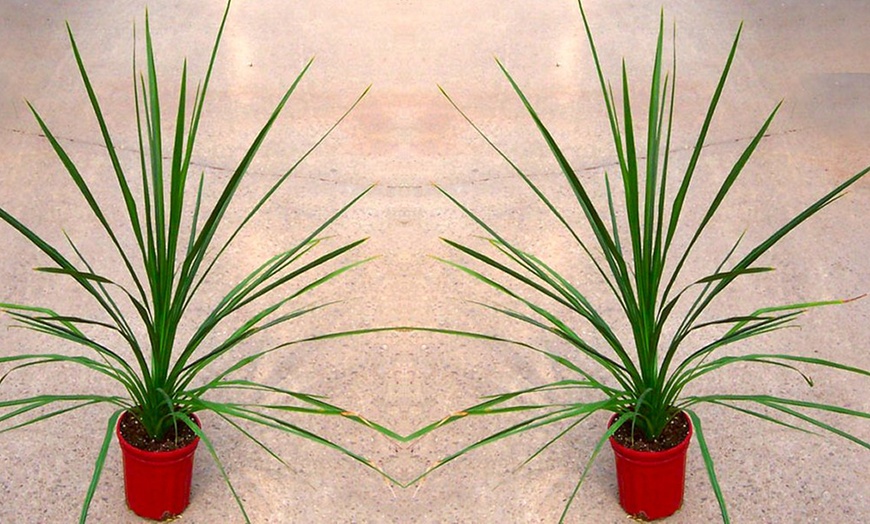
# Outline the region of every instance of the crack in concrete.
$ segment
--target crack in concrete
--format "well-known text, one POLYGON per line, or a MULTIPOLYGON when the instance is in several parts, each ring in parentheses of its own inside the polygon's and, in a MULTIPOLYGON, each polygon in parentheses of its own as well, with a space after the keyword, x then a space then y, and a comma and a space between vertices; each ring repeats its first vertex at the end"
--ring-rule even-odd
MULTIPOLYGON (((64 142, 107 150, 106 144, 59 135, 53 135, 56 140, 64 142)), ((12 128, 4 130, 11 133, 30 137, 47 138, 45 134, 40 132, 34 132, 16 128, 12 128)), ((232 170, 219 166, 212 165, 191 161, 191 164, 203 168, 227 172, 232 172, 232 170)), ((140 154, 139 150, 135 148, 130 148, 116 145, 114 150, 130 153, 140 154)), ((163 156, 163 160, 171 160, 171 156, 163 156)))
MULTIPOLYGON (((702 148, 702 150, 753 140, 755 135, 720 140, 713 142, 707 142, 702 148)), ((576 171, 588 172, 610 167, 615 167, 619 165, 617 161, 613 161, 604 163, 581 167, 576 171)), ((767 133, 762 136, 763 139, 779 137, 804 131, 802 128, 793 128, 774 133, 767 133)), ((472 184, 514 178, 514 175, 505 175, 503 176, 494 176, 481 178, 469 181, 472 184)), ((694 144, 671 148, 671 153, 689 151, 695 148, 694 144)), ((553 176, 562 176, 562 173, 540 173, 536 175, 542 177, 553 176)), ((637 156, 638 160, 645 160, 646 156, 637 156)))
MULTIPOLYGON (((753 140, 755 135, 727 139, 706 143, 701 149, 708 149, 753 140)), ((56 140, 106 150, 105 144, 68 137, 55 135, 56 140)), ((191 161, 191 165, 199 168, 212 170, 227 173, 231 173, 235 170, 221 166, 191 161)), ((577 171, 588 172, 605 168, 618 166, 618 162, 613 161, 600 164, 582 167, 577 171)), ((513 178, 513 175, 505 175, 477 178, 466 183, 474 184, 513 178)), ((47 138, 44 133, 37 133, 16 128, 11 128, 4 131, 31 137, 47 138)), ((779 137, 804 131, 799 128, 793 128, 774 133, 765 133, 762 138, 779 137)), ((400 184, 388 185, 381 186, 390 189, 422 189, 426 184, 400 184)), ((338 181, 320 177, 297 175, 296 178, 338 184, 338 181)), ((139 149, 115 146, 115 150, 136 154, 140 153, 139 149)), ((692 150, 695 145, 688 145, 680 147, 672 148, 671 152, 682 152, 692 150)), ((284 174, 250 171, 252 175, 279 177, 284 174)), ((561 176, 561 174, 551 173, 538 174, 542 177, 551 176, 561 176)), ((163 156, 164 160, 171 160, 170 156, 163 156)), ((646 156, 639 156, 638 160, 645 160, 646 156)))
MULTIPOLYGON (((56 140, 78 145, 107 150, 106 144, 57 135, 53 135, 56 140)), ((217 165, 202 163, 191 159, 191 165, 201 169, 206 169, 230 174, 234 172, 236 168, 229 168, 217 165)), ((40 132, 35 132, 14 128, 8 128, 3 131, 30 137, 47 138, 45 134, 40 132)), ((284 173, 278 173, 248 170, 248 174, 256 176, 265 176, 277 178, 284 175, 284 173)), ((296 175, 295 178, 302 178, 308 180, 313 180, 337 184, 337 181, 321 177, 315 177, 300 175, 296 175)), ((136 148, 131 148, 116 145, 115 150, 139 155, 140 151, 136 148)), ((171 160, 171 157, 164 155, 163 160, 171 160)))

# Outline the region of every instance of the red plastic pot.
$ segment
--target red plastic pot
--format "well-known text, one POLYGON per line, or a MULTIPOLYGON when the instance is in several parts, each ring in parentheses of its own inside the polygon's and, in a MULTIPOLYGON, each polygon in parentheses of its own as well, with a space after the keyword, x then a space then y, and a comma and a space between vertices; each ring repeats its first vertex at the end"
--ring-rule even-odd
MULTIPOLYGON (((125 492, 128 507, 138 515, 149 519, 160 520, 181 514, 188 505, 189 501, 194 453, 199 442, 198 438, 186 446, 177 450, 154 452, 142 450, 133 446, 124 439, 120 432, 121 421, 130 414, 126 411, 119 420, 116 433, 121 448, 124 468, 125 492)), ((197 425, 201 425, 197 416, 191 415, 197 425)))
MULTIPOLYGON (((633 450, 622 445, 611 437, 610 442, 614 452, 619 493, 620 505, 628 514, 647 520, 652 520, 670 516, 681 507, 684 493, 686 457, 692 434, 692 424, 684 412, 679 414, 685 418, 689 428, 688 434, 682 442, 673 448, 657 452, 633 450)), ((618 416, 614 415, 609 424, 613 423, 618 416)))

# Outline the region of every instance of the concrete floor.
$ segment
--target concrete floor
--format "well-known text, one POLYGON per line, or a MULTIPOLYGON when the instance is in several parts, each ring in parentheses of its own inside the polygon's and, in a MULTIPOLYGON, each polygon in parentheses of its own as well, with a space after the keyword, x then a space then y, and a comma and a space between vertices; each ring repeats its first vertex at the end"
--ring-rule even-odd
MULTIPOLYGON (((577 5, 570 0, 528 3, 383 0, 369 2, 238 1, 232 8, 194 158, 214 187, 225 178, 296 73, 313 54, 317 60, 262 150, 228 220, 232 223, 325 130, 369 83, 375 84, 363 103, 275 197, 228 256, 202 302, 216 301, 226 289, 219 280, 235 278, 307 231, 355 194, 376 181, 379 186, 331 230, 333 243, 371 236, 358 255, 381 254, 381 258, 335 282, 317 298, 347 297, 352 300, 261 340, 262 344, 334 329, 407 324, 476 329, 543 344, 554 351, 571 354, 556 341, 465 304, 464 297, 493 298, 491 293, 426 255, 453 256, 438 236, 473 242, 479 230, 429 184, 441 184, 520 244, 580 280, 592 273, 564 248, 554 220, 497 155, 464 123, 435 88, 439 83, 554 200, 569 205, 561 174, 491 56, 497 55, 511 71, 574 164, 600 193, 601 171, 616 168, 577 5)), ((744 229, 748 246, 870 161, 870 8, 865 1, 665 1, 668 28, 676 20, 679 88, 674 162, 684 164, 738 24, 746 21, 741 45, 701 166, 688 217, 695 217, 777 100, 786 101, 766 140, 697 252, 697 271, 707 271, 744 229)), ((98 267, 111 267, 114 255, 23 103, 24 97, 38 108, 116 218, 121 211, 114 182, 68 46, 63 21, 70 21, 124 162, 135 168, 136 144, 130 77, 133 21, 141 33, 144 2, 5 1, 0 5, 0 204, 58 245, 65 230, 98 267)), ((205 415, 204 422, 254 522, 555 523, 606 420, 604 413, 580 427, 522 470, 513 470, 558 429, 503 440, 443 467, 418 488, 392 489, 374 473, 333 451, 302 440, 265 433, 264 438, 293 465, 285 470, 232 429, 205 415)), ((418 333, 391 333, 297 347, 251 370, 252 377, 290 388, 329 395, 334 402, 405 433, 475 402, 480 396, 566 377, 563 370, 519 348, 418 333)), ((700 409, 734 523, 861 522, 870 519, 870 470, 867 451, 840 438, 806 436, 714 407, 700 409)), ((735 288, 721 307, 744 313, 762 305, 854 296, 870 291, 870 247, 865 213, 870 200, 870 183, 864 179, 844 198, 799 229, 763 260, 779 269, 735 288)), ((96 408, 0 436, 0 522, 70 522, 77 516, 109 410, 96 408)), ((779 351, 830 358, 870 370, 870 299, 808 313, 799 329, 751 341, 734 351, 779 351)), ((659 5, 638 0, 588 1, 588 11, 606 72, 615 78, 622 55, 635 81, 635 100, 642 105, 651 63, 659 5)), ((165 109, 172 108, 182 57, 188 57, 195 79, 203 74, 222 2, 150 2, 165 109)), ((345 421, 314 420, 307 426, 372 458, 403 480, 508 421, 464 420, 405 448, 345 421)), ((791 374, 748 368, 710 376, 692 392, 754 392, 795 396, 870 411, 866 380, 816 369, 812 391, 791 374)), ((30 271, 48 262, 10 227, 0 227, 2 300, 45 305, 70 313, 94 309, 62 278, 30 271)), ((238 522, 242 519, 214 464, 202 451, 197 460, 191 504, 181 523, 238 522)), ((573 506, 567 522, 614 523, 627 521, 617 504, 612 460, 607 452, 597 462, 573 506)), ((118 392, 110 385, 63 368, 14 376, 3 383, 0 398, 44 392, 118 392)), ((668 523, 716 522, 719 512, 695 442, 689 453, 685 506, 668 523)), ((113 446, 90 515, 94 523, 139 522, 125 507, 118 449, 113 446)), ((68 347, 30 332, 10 329, 4 317, 0 353, 70 351, 68 347)), ((826 417, 865 440, 870 439, 868 422, 826 417)), ((590 296, 605 296, 601 285, 590 278, 590 296)))

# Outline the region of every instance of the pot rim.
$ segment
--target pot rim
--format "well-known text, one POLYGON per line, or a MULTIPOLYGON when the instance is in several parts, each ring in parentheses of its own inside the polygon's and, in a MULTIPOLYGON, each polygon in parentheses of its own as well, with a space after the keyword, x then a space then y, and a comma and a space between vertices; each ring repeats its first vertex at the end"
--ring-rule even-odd
MULTIPOLYGON (((629 448, 621 444, 612 436, 609 439, 611 445, 615 452, 630 458, 649 459, 655 460, 668 458, 674 455, 678 455, 685 452, 691 440, 693 433, 693 426, 690 418, 683 410, 677 414, 683 416, 688 426, 688 433, 684 440, 675 446, 666 450, 656 451, 640 451, 629 448)), ((609 428, 619 416, 619 414, 613 414, 608 423, 609 428)))
MULTIPOLYGON (((117 438, 122 449, 125 453, 129 453, 138 457, 153 460, 172 460, 193 453, 200 440, 198 436, 190 443, 184 447, 168 451, 151 451, 143 450, 134 446, 123 438, 120 430, 121 424, 125 417, 132 415, 129 410, 124 412, 118 420, 115 431, 117 438)), ((188 414, 200 428, 201 422, 195 413, 188 414)))

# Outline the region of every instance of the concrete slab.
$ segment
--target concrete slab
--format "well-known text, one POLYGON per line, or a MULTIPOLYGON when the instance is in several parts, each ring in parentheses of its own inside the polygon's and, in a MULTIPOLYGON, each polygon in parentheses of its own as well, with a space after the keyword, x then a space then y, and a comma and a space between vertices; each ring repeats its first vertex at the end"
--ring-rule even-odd
MULTIPOLYGON (((453 256, 439 235, 473 243, 479 230, 429 184, 439 183, 528 249, 590 287, 590 296, 612 309, 588 265, 566 249, 559 226, 503 161, 469 128, 436 90, 440 83, 493 139, 560 204, 571 204, 557 167, 493 60, 496 54, 511 71, 578 169, 602 195, 601 173, 615 170, 604 114, 577 6, 571 1, 533 3, 382 1, 368 2, 239 1, 233 6, 194 160, 214 188, 228 175, 288 84, 313 54, 317 60, 266 143, 228 220, 237 221, 265 189, 328 127, 370 82, 374 87, 363 103, 282 189, 224 261, 196 311, 219 299, 229 281, 300 236, 373 182, 380 185, 332 229, 332 245, 370 235, 357 256, 383 256, 346 276, 315 297, 353 299, 261 340, 261 344, 336 329, 408 324, 476 329, 533 342, 567 355, 560 343, 464 303, 470 297, 498 300, 492 293, 426 255, 453 256)), ((737 25, 746 21, 741 47, 702 164, 688 216, 695 217, 774 104, 786 99, 777 121, 693 261, 704 272, 745 229, 748 246, 870 161, 870 39, 870 9, 863 0, 767 2, 665 1, 667 25, 676 20, 679 88, 674 163, 684 165, 737 25)), ((35 105, 81 167, 114 220, 123 212, 65 36, 63 20, 71 24, 125 164, 135 166, 137 149, 131 85, 132 25, 141 39, 144 1, 78 2, 17 0, 0 3, 0 204, 54 243, 68 233, 97 266, 112 267, 116 257, 26 109, 24 97, 35 105)), ((505 440, 461 458, 410 490, 391 489, 375 474, 336 452, 299 439, 262 435, 292 466, 289 472, 218 420, 203 420, 254 522, 555 522, 607 418, 603 415, 578 428, 521 471, 514 468, 556 433, 556 429, 505 440)), ((519 348, 418 333, 392 333, 300 346, 252 369, 253 377, 299 390, 330 395, 334 402, 405 433, 495 393, 565 377, 559 368, 519 348)), ((870 472, 866 451, 842 439, 804 436, 717 408, 703 408, 704 425, 734 522, 860 522, 870 517, 870 472)), ((723 309, 745 312, 766 304, 855 296, 869 291, 870 269, 865 213, 870 197, 866 180, 764 258, 779 269, 734 289, 723 309)), ((0 522, 69 522, 78 515, 108 411, 96 408, 0 436, 0 522)), ((870 368, 870 303, 866 300, 808 314, 801 329, 746 343, 739 351, 789 351, 870 368)), ((201 77, 222 7, 219 1, 150 4, 165 108, 173 108, 182 59, 188 57, 193 78, 201 77)), ((404 448, 348 423, 314 420, 307 426, 364 454, 403 479, 508 423, 507 419, 462 421, 404 448)), ((635 0, 587 3, 605 69, 615 79, 623 55, 634 81, 633 98, 641 108, 650 70, 659 5, 635 0)), ((0 300, 49 305, 63 312, 94 311, 64 279, 30 271, 47 260, 9 227, 0 227, 0 300)), ((692 391, 786 394, 870 412, 864 379, 816 370, 813 390, 786 373, 744 369, 711 377, 692 391)), ((181 523, 239 522, 240 515, 214 464, 201 452, 197 460, 191 505, 181 523)), ((625 522, 617 501, 612 458, 603 454, 580 491, 567 522, 625 522)), ((0 399, 36 392, 114 391, 113 386, 64 367, 52 373, 15 374, 3 383, 0 399)), ((713 522, 719 515, 696 443, 689 455, 686 504, 668 523, 713 522)), ((140 522, 124 505, 119 453, 113 446, 90 516, 95 523, 140 522)), ((4 317, 0 355, 32 350, 73 351, 66 345, 10 326, 4 317)), ((831 418, 861 438, 870 439, 866 421, 831 418)))

